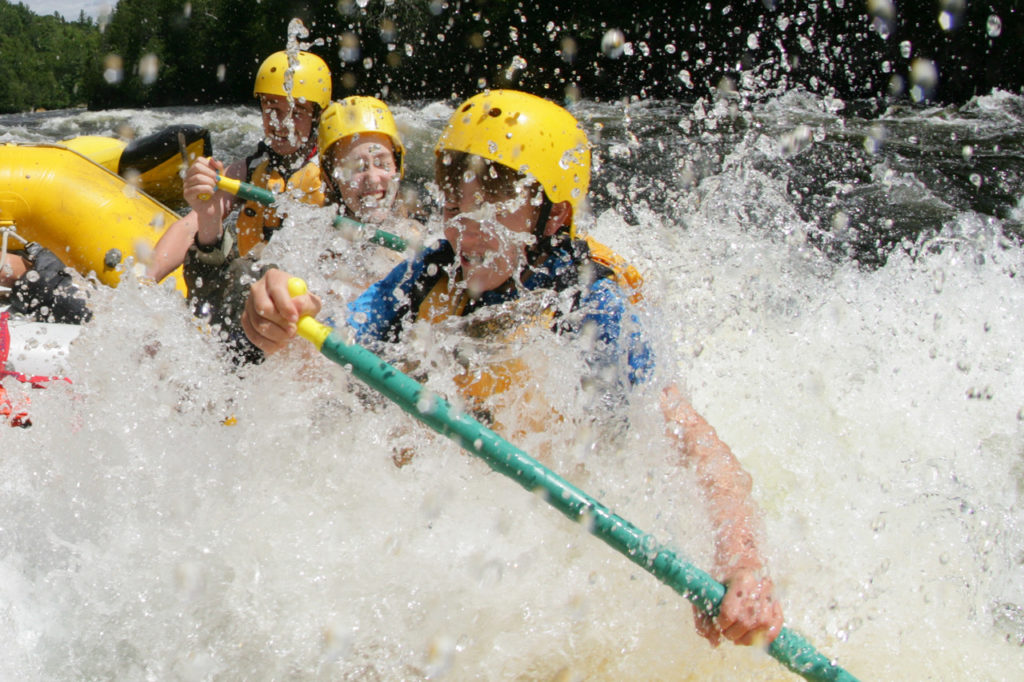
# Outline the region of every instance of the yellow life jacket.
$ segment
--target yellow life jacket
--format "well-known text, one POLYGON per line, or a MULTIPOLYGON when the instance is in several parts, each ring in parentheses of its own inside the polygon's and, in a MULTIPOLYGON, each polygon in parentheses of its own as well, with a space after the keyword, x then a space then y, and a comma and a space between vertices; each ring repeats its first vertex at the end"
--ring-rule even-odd
MULTIPOLYGON (((302 202, 317 206, 324 206, 325 198, 319 165, 314 162, 309 162, 286 179, 278 170, 269 170, 269 160, 263 160, 252 173, 249 181, 256 186, 268 189, 276 193, 287 191, 294 192, 302 202)), ((272 206, 266 206, 251 199, 244 204, 239 214, 236 224, 239 253, 244 255, 259 243, 266 241, 272 231, 280 227, 281 219, 272 206)))

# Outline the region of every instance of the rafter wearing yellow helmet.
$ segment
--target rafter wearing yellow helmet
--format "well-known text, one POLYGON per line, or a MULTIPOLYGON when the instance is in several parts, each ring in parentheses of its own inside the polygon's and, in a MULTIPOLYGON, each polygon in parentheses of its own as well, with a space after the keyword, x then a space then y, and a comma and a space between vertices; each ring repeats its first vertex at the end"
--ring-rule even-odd
POLYGON ((378 98, 367 96, 352 96, 328 106, 321 117, 318 134, 322 169, 331 199, 344 205, 348 216, 363 221, 379 223, 392 212, 404 170, 405 149, 393 115, 387 105, 378 98))
MULTIPOLYGON (((578 221, 585 204, 591 177, 591 146, 582 125, 569 111, 547 100, 524 92, 505 90, 494 90, 478 94, 461 105, 451 117, 435 148, 440 169, 453 161, 452 153, 468 154, 493 162, 539 182, 550 204, 568 203, 571 208, 568 229, 570 238, 576 239, 578 221)), ((628 291, 634 303, 641 301, 643 278, 639 271, 602 243, 587 236, 591 259, 612 270, 618 282, 628 291)), ((546 204, 541 211, 542 220, 546 218, 546 204)), ((488 173, 495 179, 498 172, 493 170, 488 173)))
MULTIPOLYGON (((595 430, 630 417, 629 401, 649 399, 631 386, 653 380, 653 357, 639 312, 611 272, 594 261, 584 241, 571 239, 570 223, 579 217, 590 176, 589 146, 579 125, 567 110, 522 92, 496 91, 477 95, 455 110, 438 143, 434 178, 444 194, 444 239, 406 260, 349 305, 345 341, 415 353, 426 345, 465 351, 430 354, 429 363, 418 357, 420 371, 450 376, 464 393, 464 407, 496 418, 495 425, 516 424, 540 439, 572 420, 595 430), (547 339, 554 349, 579 353, 568 364, 588 368, 579 372, 579 386, 586 403, 551 404, 548 392, 553 359, 543 349, 547 339), (529 328, 529 341, 520 346, 510 343, 512 331, 529 328), (494 353, 471 350, 492 343, 494 353)), ((716 571, 727 589, 715 617, 700 613, 696 630, 715 644, 724 637, 738 644, 767 646, 780 632, 784 618, 761 554, 749 475, 707 422, 686 400, 669 374, 660 405, 665 421, 666 457, 693 467, 706 499, 715 543, 716 571)), ((271 268, 249 289, 240 325, 248 342, 264 353, 278 352, 295 338, 296 321, 319 314, 322 300, 308 292, 289 291, 290 274, 271 268)), ((406 464, 410 458, 404 454, 395 464, 406 464)))
POLYGON ((255 80, 253 94, 257 97, 262 94, 275 95, 316 104, 323 110, 331 100, 332 90, 331 73, 326 63, 318 56, 309 52, 299 51, 292 54, 286 51, 279 51, 267 57, 261 65, 255 80))
POLYGON ((168 227, 154 249, 146 274, 159 281, 183 263, 190 248, 195 248, 203 259, 224 259, 237 249, 244 253, 268 239, 274 230, 280 227, 282 217, 274 210, 256 202, 243 203, 232 194, 217 189, 218 176, 245 181, 276 192, 284 192, 304 203, 322 205, 325 200, 316 149, 316 131, 323 108, 330 102, 332 90, 330 70, 324 60, 312 53, 279 51, 272 54, 262 62, 255 79, 253 93, 259 100, 264 138, 252 155, 227 165, 215 158, 195 158, 183 179, 183 196, 192 210, 185 216, 168 227), (235 234, 224 230, 224 220, 240 207, 235 234))

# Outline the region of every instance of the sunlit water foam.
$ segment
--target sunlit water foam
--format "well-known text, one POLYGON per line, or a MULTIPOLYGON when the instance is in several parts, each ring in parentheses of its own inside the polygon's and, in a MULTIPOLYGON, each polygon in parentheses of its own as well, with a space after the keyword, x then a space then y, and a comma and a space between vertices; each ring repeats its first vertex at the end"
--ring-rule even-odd
POLYGON ((674 311, 668 319, 681 375, 691 388, 693 400, 754 475, 756 496, 763 509, 771 559, 791 624, 832 649, 847 668, 865 679, 1013 679, 1022 671, 1021 585, 1019 493, 1022 479, 1022 407, 1020 250, 1001 237, 998 222, 970 213, 959 214, 917 259, 895 253, 884 268, 872 272, 827 262, 805 245, 809 229, 792 210, 784 182, 758 174, 740 160, 683 200, 675 220, 651 215, 624 239, 613 216, 598 222, 598 232, 653 273, 661 309, 674 311), (668 222, 678 222, 670 235, 661 229, 668 222))
MULTIPOLYGON (((31 392, 34 427, 3 432, 2 635, 10 644, 0 668, 7 678, 207 679, 252 676, 304 679, 789 679, 767 656, 727 646, 713 652, 694 635, 686 602, 527 493, 417 425, 394 407, 366 399, 346 373, 299 346, 262 366, 235 372, 219 357, 215 341, 189 321, 177 293, 130 284, 94 295, 97 320, 86 326, 71 355, 73 383, 31 392), (391 456, 407 447, 417 452, 409 466, 395 467, 391 456)), ((789 624, 862 679, 1017 679, 1021 670, 1019 481, 1021 476, 1020 284, 1020 253, 996 243, 997 226, 965 212, 947 226, 943 251, 896 257, 873 273, 828 262, 806 246, 805 231, 780 182, 744 166, 741 153, 734 164, 679 200, 672 216, 639 212, 639 226, 628 226, 612 211, 599 216, 593 231, 643 270, 663 381, 678 379, 754 476, 756 500, 764 514, 765 545, 789 624)), ((618 448, 592 456, 566 431, 557 432, 549 463, 637 524, 678 546, 699 565, 709 566, 709 534, 691 480, 668 465, 652 396, 642 393, 631 411, 634 427, 618 448)), ((578 394, 552 391, 571 406, 578 394)))

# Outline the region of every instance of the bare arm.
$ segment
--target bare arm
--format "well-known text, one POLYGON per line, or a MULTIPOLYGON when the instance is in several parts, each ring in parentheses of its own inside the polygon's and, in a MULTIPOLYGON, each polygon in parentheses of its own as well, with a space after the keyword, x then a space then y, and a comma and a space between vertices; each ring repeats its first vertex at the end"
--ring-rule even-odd
POLYGON ((757 545, 755 508, 750 498, 751 479, 729 448, 710 425, 684 398, 676 386, 666 388, 662 398, 662 409, 666 419, 667 433, 679 448, 681 463, 693 468, 705 493, 715 533, 715 574, 728 588, 716 619, 698 612, 696 618, 698 632, 716 646, 722 636, 738 644, 768 644, 778 635, 783 623, 782 607, 774 600, 773 587, 757 545))
POLYGON ((189 247, 196 241, 202 244, 217 244, 221 238, 224 220, 230 213, 237 199, 226 192, 215 189, 218 172, 232 178, 244 171, 244 164, 240 162, 233 163, 226 171, 221 163, 213 159, 199 158, 188 168, 183 183, 183 195, 192 210, 167 228, 156 245, 146 274, 157 281, 161 280, 183 263, 189 247))

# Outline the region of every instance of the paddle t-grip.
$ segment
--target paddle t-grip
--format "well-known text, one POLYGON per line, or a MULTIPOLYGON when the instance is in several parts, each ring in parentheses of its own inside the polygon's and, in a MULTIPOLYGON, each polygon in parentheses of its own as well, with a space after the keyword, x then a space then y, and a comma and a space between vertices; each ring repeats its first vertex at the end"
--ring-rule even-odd
MULTIPOLYGON (((321 323, 311 316, 303 315, 297 322, 297 333, 303 338, 314 344, 319 351, 322 347, 324 341, 331 332, 331 328, 321 323)), ((293 298, 307 293, 308 289, 305 281, 297 277, 291 277, 287 283, 289 294, 293 298)))

